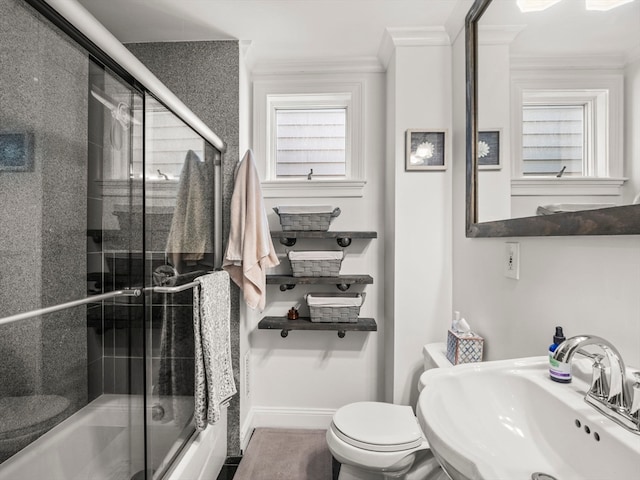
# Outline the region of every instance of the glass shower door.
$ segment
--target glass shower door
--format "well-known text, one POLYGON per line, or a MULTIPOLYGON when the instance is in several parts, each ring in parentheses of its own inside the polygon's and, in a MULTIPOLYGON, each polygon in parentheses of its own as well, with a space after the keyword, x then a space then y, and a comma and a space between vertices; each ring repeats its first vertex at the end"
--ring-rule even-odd
MULTIPOLYGON (((213 148, 180 119, 154 98, 147 94, 145 101, 145 161, 144 170, 145 192, 145 244, 150 271, 149 278, 154 287, 179 287, 188 284, 204 273, 214 268, 214 202, 216 168, 213 148)), ((195 430, 193 422, 194 392, 193 286, 174 293, 154 293, 147 297, 148 304, 146 313, 147 331, 147 455, 149 467, 154 471, 154 478, 160 478, 195 430)))

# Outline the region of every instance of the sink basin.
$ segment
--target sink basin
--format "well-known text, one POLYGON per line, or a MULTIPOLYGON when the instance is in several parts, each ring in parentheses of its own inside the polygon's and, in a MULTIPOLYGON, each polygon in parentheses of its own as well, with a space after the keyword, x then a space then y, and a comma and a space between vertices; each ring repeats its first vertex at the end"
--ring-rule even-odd
POLYGON ((418 400, 418 419, 436 457, 453 480, 526 480, 534 478, 564 480, 623 480, 640 479, 640 436, 626 430, 586 403, 583 398, 589 387, 591 363, 585 358, 576 359, 573 364, 573 381, 569 384, 555 383, 548 378, 548 357, 529 358, 460 365, 449 369, 431 370, 424 373, 422 379, 426 385, 418 400), (535 472, 547 475, 534 477, 535 472))

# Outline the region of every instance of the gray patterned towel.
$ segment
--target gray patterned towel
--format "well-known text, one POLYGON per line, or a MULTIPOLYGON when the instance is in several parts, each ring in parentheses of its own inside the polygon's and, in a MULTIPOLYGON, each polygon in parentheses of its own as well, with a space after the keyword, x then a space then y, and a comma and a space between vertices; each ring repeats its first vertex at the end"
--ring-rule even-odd
POLYGON ((194 418, 197 430, 204 430, 208 424, 213 424, 219 420, 221 405, 228 401, 236 392, 232 367, 230 341, 230 315, 229 274, 223 270, 199 277, 200 286, 194 289, 194 303, 195 375, 195 401, 194 418))

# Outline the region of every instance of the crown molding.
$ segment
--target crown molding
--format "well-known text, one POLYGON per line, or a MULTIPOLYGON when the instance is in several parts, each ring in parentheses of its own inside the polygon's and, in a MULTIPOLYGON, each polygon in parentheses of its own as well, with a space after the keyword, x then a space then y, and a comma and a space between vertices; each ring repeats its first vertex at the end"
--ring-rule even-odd
POLYGON ((418 46, 447 46, 451 45, 451 41, 448 31, 443 27, 438 26, 436 27, 400 27, 394 28, 388 27, 384 32, 378 52, 378 58, 384 69, 386 71, 393 53, 397 47, 418 46))
POLYGON ((341 73, 381 73, 385 71, 379 60, 375 57, 354 57, 350 58, 320 57, 322 58, 311 59, 307 58, 284 60, 277 59, 269 60, 268 59, 254 62, 251 68, 252 75, 260 75, 291 74, 322 73, 330 74, 341 73))
POLYGON ((571 70, 589 70, 618 72, 622 70, 629 61, 624 55, 594 55, 586 54, 584 55, 561 56, 543 55, 511 55, 510 60, 511 70, 560 70, 564 71, 571 70))
POLYGON ((480 25, 478 32, 478 45, 509 45, 526 26, 527 25, 480 25))

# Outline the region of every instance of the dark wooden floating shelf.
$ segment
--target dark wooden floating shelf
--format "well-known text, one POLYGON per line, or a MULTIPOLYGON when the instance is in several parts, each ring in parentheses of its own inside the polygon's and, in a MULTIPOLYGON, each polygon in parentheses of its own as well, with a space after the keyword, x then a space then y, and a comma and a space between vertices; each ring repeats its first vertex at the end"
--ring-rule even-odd
POLYGON ((336 277, 295 277, 291 275, 266 275, 266 283, 280 285, 282 291, 293 289, 297 284, 335 284, 341 290, 346 290, 353 284, 373 284, 373 278, 369 275, 340 275, 336 277))
POLYGON ((340 247, 348 247, 351 243, 352 239, 366 239, 377 238, 377 232, 373 231, 274 231, 270 233, 273 239, 279 239, 280 243, 286 246, 293 246, 298 238, 317 239, 335 239, 340 247))
POLYGON ((345 336, 346 331, 377 331, 377 325, 374 319, 370 318, 358 318, 357 322, 352 323, 324 322, 311 322, 309 318, 304 317, 294 320, 290 320, 286 317, 280 316, 278 317, 265 317, 258 323, 258 329, 277 330, 281 330, 281 336, 286 339, 289 331, 294 330, 331 331, 337 331, 340 338, 345 336))

